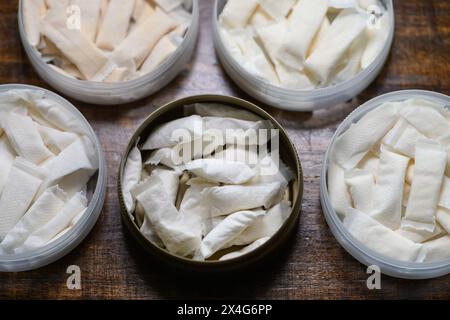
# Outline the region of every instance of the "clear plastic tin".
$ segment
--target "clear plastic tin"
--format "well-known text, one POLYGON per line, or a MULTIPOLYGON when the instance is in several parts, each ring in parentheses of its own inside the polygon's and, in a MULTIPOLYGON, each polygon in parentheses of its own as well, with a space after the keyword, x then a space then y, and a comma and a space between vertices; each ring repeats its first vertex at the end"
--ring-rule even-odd
POLYGON ((16 84, 0 85, 0 93, 10 90, 40 90, 45 92, 46 97, 55 101, 70 112, 86 126, 90 133, 90 137, 94 143, 96 149, 99 169, 89 182, 87 188, 87 197, 89 201, 87 210, 78 222, 67 232, 59 238, 51 242, 47 245, 31 252, 16 254, 0 255, 0 272, 18 272, 36 269, 49 264, 61 258, 67 254, 80 244, 93 228, 101 212, 105 199, 107 174, 106 161, 103 154, 99 140, 89 123, 79 111, 68 101, 53 92, 34 86, 16 84))
POLYGON ((428 91, 418 90, 405 90, 388 93, 377 97, 365 103, 353 111, 343 122, 338 128, 333 137, 324 158, 323 166, 321 171, 320 190, 320 195, 322 207, 327 223, 336 239, 344 249, 360 262, 366 266, 375 265, 379 266, 382 273, 395 277, 409 279, 425 279, 439 277, 450 273, 450 260, 446 260, 434 263, 417 263, 405 262, 385 257, 363 245, 348 232, 332 207, 327 188, 327 173, 330 156, 337 138, 350 127, 350 125, 358 121, 369 112, 386 102, 393 101, 404 101, 411 98, 420 97, 446 105, 450 110, 450 97, 443 94, 428 91))
POLYGON ((22 10, 22 1, 20 1, 18 15, 20 37, 25 51, 32 65, 41 78, 48 83, 58 91, 65 95, 83 102, 101 105, 113 105, 131 102, 153 94, 160 90, 168 84, 180 73, 190 60, 194 52, 197 41, 199 29, 199 7, 198 0, 193 0, 192 9, 192 22, 186 33, 183 41, 176 51, 159 66, 153 71, 134 80, 115 83, 109 83, 79 80, 70 78, 59 73, 43 61, 38 51, 30 45, 25 32, 22 10))
POLYGON ((388 38, 382 51, 370 66, 363 70, 356 76, 346 81, 333 86, 309 90, 299 90, 282 88, 271 84, 255 76, 243 68, 231 55, 226 48, 221 38, 219 27, 218 18, 224 7, 226 0, 215 0, 213 19, 213 32, 215 45, 217 54, 224 68, 233 81, 243 90, 256 99, 268 105, 282 109, 292 111, 310 111, 333 106, 351 100, 359 94, 371 84, 378 75, 386 61, 390 51, 394 36, 395 22, 394 9, 392 0, 381 0, 385 5, 389 14, 390 28, 388 38))
POLYGON ((277 121, 266 112, 257 106, 244 100, 228 96, 212 95, 201 95, 197 96, 191 96, 166 104, 155 111, 146 118, 133 135, 124 154, 119 168, 118 181, 118 191, 121 207, 122 221, 137 242, 153 257, 167 264, 180 269, 207 272, 231 271, 252 265, 278 250, 283 245, 287 242, 297 226, 301 211, 301 205, 303 194, 303 175, 296 149, 289 138, 286 132, 277 121), (122 182, 124 169, 128 155, 139 139, 143 141, 154 128, 158 125, 184 116, 185 106, 201 103, 219 103, 250 111, 266 120, 270 120, 276 129, 279 129, 280 147, 280 157, 288 167, 292 169, 295 177, 288 187, 289 200, 292 206, 291 214, 277 232, 265 243, 256 249, 242 256, 233 259, 220 261, 198 261, 175 255, 154 244, 141 234, 137 225, 131 215, 127 211, 124 204, 122 189, 122 182))

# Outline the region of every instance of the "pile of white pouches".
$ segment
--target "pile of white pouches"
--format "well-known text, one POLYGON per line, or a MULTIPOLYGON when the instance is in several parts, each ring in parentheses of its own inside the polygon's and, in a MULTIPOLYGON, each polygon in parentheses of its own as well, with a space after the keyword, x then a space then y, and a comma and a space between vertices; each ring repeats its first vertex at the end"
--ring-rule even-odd
POLYGON ((243 136, 251 137, 249 133, 272 129, 271 123, 262 119, 250 112, 219 104, 195 104, 195 114, 163 124, 156 128, 144 142, 131 150, 126 163, 122 183, 122 190, 126 208, 140 229, 141 233, 152 242, 174 254, 200 260, 209 259, 220 250, 229 249, 216 255, 211 259, 225 260, 240 256, 255 249, 264 243, 277 232, 291 212, 291 203, 286 200, 288 185, 294 176, 282 161, 273 160, 274 150, 264 155, 258 154, 260 149, 253 150, 252 139, 239 139, 243 136), (180 129, 191 134, 181 141, 171 138, 173 132, 180 129), (196 141, 203 141, 200 151, 190 152, 189 147, 196 141), (226 131, 226 138, 211 143, 211 134, 222 137, 226 131))
POLYGON ((388 257, 404 261, 417 262, 433 262, 450 258, 450 112, 444 106, 422 98, 416 98, 402 102, 392 102, 383 104, 368 113, 355 123, 337 139, 332 152, 328 169, 328 192, 335 211, 343 220, 344 225, 353 236, 368 247, 388 257))
POLYGON ((0 94, 0 254, 24 253, 42 247, 60 237, 79 221, 86 211, 87 201, 85 194, 87 183, 98 168, 97 154, 88 128, 69 111, 47 97, 43 91, 23 90, 12 90, 0 94))
POLYGON ((119 82, 137 78, 154 70, 178 49, 191 22, 191 1, 178 0, 23 0, 24 27, 29 41, 40 53, 43 60, 60 73, 75 79, 110 82, 119 82))
POLYGON ((369 66, 381 52, 387 42, 390 26, 389 15, 384 7, 376 0, 228 0, 219 18, 221 38, 227 49, 234 59, 248 71, 274 85, 286 88, 304 90, 333 85, 350 79, 369 66))

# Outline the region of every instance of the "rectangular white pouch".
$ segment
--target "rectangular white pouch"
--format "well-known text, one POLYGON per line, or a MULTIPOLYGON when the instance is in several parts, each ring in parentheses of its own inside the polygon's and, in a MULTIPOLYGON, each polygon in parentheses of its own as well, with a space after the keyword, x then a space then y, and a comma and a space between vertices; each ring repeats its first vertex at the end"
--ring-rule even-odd
POLYGON ((213 182, 228 184, 242 184, 247 182, 255 176, 256 172, 244 163, 227 161, 212 159, 198 159, 186 164, 185 168, 197 176, 213 182))
POLYGON ((346 215, 343 223, 345 227, 353 237, 370 249, 378 253, 390 258, 402 261, 415 262, 422 262, 421 260, 420 253, 422 248, 422 244, 417 244, 405 238, 371 218, 370 216, 350 207, 346 213, 346 215))
POLYGON ((248 25, 254 27, 252 28, 256 28, 272 23, 270 22, 274 22, 271 16, 264 10, 263 10, 261 6, 258 6, 248 21, 248 25))
POLYGON ((261 238, 268 237, 272 237, 281 227, 286 220, 290 215, 292 211, 291 205, 289 201, 284 201, 284 200, 279 203, 267 211, 266 214, 259 217, 238 236, 234 240, 229 243, 235 245, 246 245, 251 243, 261 238))
POLYGON ((307 59, 305 62, 305 68, 314 75, 315 78, 322 83, 326 83, 334 67, 337 65, 353 42, 364 30, 366 26, 366 16, 353 9, 343 9, 338 15, 331 24, 329 29, 322 42, 317 44, 316 48, 307 59))
POLYGON ((447 153, 441 149, 439 145, 426 142, 419 142, 416 149, 416 153, 414 173, 408 204, 406 209, 405 216, 402 221, 402 227, 431 232, 435 230, 436 224, 435 217, 439 201, 441 188, 447 161, 447 153))
POLYGON ((367 26, 365 33, 368 40, 368 43, 362 57, 361 64, 361 68, 365 69, 372 64, 381 52, 386 44, 389 34, 390 23, 389 19, 389 15, 387 12, 383 12, 382 16, 376 19, 373 24, 367 26))
POLYGON ((439 206, 450 210, 450 178, 446 177, 444 177, 440 195, 439 206))
POLYGON ((112 54, 112 59, 119 67, 130 62, 130 60, 134 61, 135 67, 139 69, 145 59, 150 53, 161 38, 170 31, 179 25, 179 22, 174 19, 160 9, 158 7, 153 14, 131 31, 129 35, 126 37, 112 54))
MULTIPOLYGON (((179 187, 180 173, 179 172, 161 167, 157 167, 152 169, 150 177, 155 176, 161 179, 165 190, 169 198, 173 204, 175 204, 177 197, 179 187)), ((155 179, 151 179, 147 178, 141 182, 131 189, 131 193, 134 199, 139 195, 144 192, 149 188, 150 188, 152 183, 155 183, 155 179)))
POLYGON ((345 171, 337 164, 333 161, 330 161, 328 168, 327 181, 328 192, 332 206, 336 213, 340 218, 344 218, 346 211, 348 207, 352 207, 352 200, 347 186, 345 182, 345 171))
POLYGON ((144 62, 140 70, 142 74, 148 73, 154 70, 166 60, 172 53, 176 51, 177 47, 176 43, 174 42, 171 33, 162 37, 155 46, 149 55, 144 62))
POLYGON ((197 115, 177 119, 160 125, 151 132, 146 141, 141 148, 141 150, 151 150, 174 146, 181 142, 188 142, 202 137, 203 127, 203 119, 197 115))
POLYGON ((96 41, 97 46, 102 49, 112 51, 126 38, 135 4, 135 0, 109 0, 108 7, 99 29, 96 41))
POLYGON ((11 252, 16 248, 22 245, 31 233, 32 233, 43 226, 59 213, 65 204, 66 196, 64 192, 56 186, 48 189, 36 200, 30 208, 15 226, 11 229, 3 240, 0 245, 6 252, 11 252))
POLYGON ((22 217, 28 209, 32 202, 42 182, 45 177, 41 169, 33 164, 22 158, 16 158, 14 161, 0 197, 0 240, 3 240, 6 235, 16 224, 22 217))
POLYGON ((279 51, 277 56, 280 61, 289 66, 295 69, 301 69, 306 58, 309 48, 325 17, 328 7, 328 0, 301 0, 294 6, 292 14, 288 22, 287 32, 283 40, 283 44, 279 51))
POLYGON ((70 132, 62 131, 51 127, 40 125, 38 123, 37 127, 40 134, 44 143, 49 150, 53 153, 57 155, 71 144, 78 138, 77 134, 70 132))
POLYGON ((37 124, 28 116, 19 114, 15 112, 10 112, 3 121, 3 127, 10 143, 18 155, 35 164, 39 164, 53 155, 51 151, 46 147, 38 130, 37 124))
POLYGON ((22 0, 23 12, 23 18, 25 30, 27 36, 29 41, 32 46, 37 47, 40 41, 41 19, 46 11, 46 6, 44 0, 22 0))
POLYGON ((139 24, 143 21, 149 17, 154 13, 154 9, 148 0, 136 0, 136 1, 132 16, 135 23, 139 24))
POLYGON ((436 219, 438 222, 446 232, 450 234, 450 209, 444 208, 439 207, 436 214, 436 219))
MULTIPOLYGON (((102 2, 102 0, 70 0, 71 5, 75 5, 79 7, 81 15, 81 31, 90 41, 95 42, 98 27, 100 18, 100 13, 102 2)), ((128 2, 128 0, 122 2, 128 2)))
POLYGON ((285 18, 288 14, 297 1, 295 0, 280 0, 276 1, 270 0, 259 0, 259 4, 263 9, 266 12, 274 19, 277 20, 281 20, 285 18))
POLYGON ((422 230, 418 230, 401 228, 395 231, 399 234, 399 235, 416 243, 423 243, 431 239, 445 235, 445 231, 438 225, 437 225, 434 231, 430 232, 422 230))
POLYGON ((12 165, 14 160, 16 157, 16 155, 7 138, 6 135, 0 135, 0 194, 2 193, 3 187, 6 182, 12 165))
POLYGON ((244 28, 247 24, 249 19, 252 15, 256 9, 258 5, 258 0, 244 0, 246 1, 238 0, 228 0, 219 17, 219 21, 221 25, 225 28, 229 29, 244 28))
POLYGON ((162 241, 169 252, 183 256, 187 256, 192 254, 200 247, 201 241, 201 226, 200 219, 194 215, 187 215, 179 214, 176 208, 169 197, 160 178, 152 175, 149 179, 151 182, 148 189, 137 197, 137 201, 141 204, 145 211, 145 216, 154 228, 154 230, 162 241))
POLYGON ((406 171, 410 160, 409 158, 390 151, 382 147, 381 150, 377 181, 374 189, 373 198, 374 207, 369 213, 371 217, 394 231, 400 227, 402 215, 402 205, 406 171))
POLYGON ((201 244, 200 250, 202 258, 206 259, 210 257, 218 251, 224 248, 244 231, 248 227, 254 223, 257 218, 265 214, 266 211, 260 210, 258 211, 241 211, 231 214, 224 219, 219 225, 206 235, 201 244))
POLYGON ((369 215, 373 208, 373 195, 375 187, 375 183, 374 178, 372 172, 358 169, 353 169, 353 170, 345 172, 345 182, 349 190, 351 195, 354 208, 369 215))
POLYGON ((232 118, 249 121, 259 121, 263 119, 256 114, 249 111, 220 103, 196 103, 194 106, 195 113, 203 117, 213 117, 232 118))
POLYGON ((446 260, 450 258, 450 236, 447 235, 443 237, 424 243, 424 248, 425 258, 424 262, 437 262, 446 260))
POLYGON ((44 246, 61 232, 69 226, 74 218, 86 209, 87 205, 87 199, 82 193, 78 193, 70 199, 57 214, 44 225, 32 233, 27 239, 21 247, 17 248, 17 252, 24 252, 33 250, 44 246))
POLYGON ((354 168, 364 157, 377 142, 380 141, 393 126, 398 118, 397 112, 398 108, 398 104, 394 103, 386 103, 371 111, 364 116, 357 122, 351 125, 350 128, 337 138, 333 150, 332 158, 342 167, 347 170, 354 168))
POLYGON ((372 173, 375 180, 377 179, 378 173, 379 162, 380 160, 378 156, 371 152, 368 152, 365 157, 358 163, 357 168, 365 171, 369 171, 372 173))
POLYGON ((122 182, 122 190, 124 202, 125 206, 129 213, 133 213, 135 206, 135 202, 131 193, 131 190, 140 182, 142 173, 142 156, 140 150, 135 146, 130 152, 127 158, 124 170, 122 182))
POLYGON ((282 46, 284 37, 287 31, 287 24, 284 20, 280 22, 274 23, 262 26, 255 29, 256 38, 263 46, 265 51, 270 58, 272 63, 277 66, 278 61, 277 56, 278 52, 282 46))
POLYGON ((232 252, 224 255, 219 259, 221 261, 233 259, 241 256, 255 250, 259 247, 261 246, 271 238, 269 237, 264 237, 266 238, 262 238, 255 241, 251 244, 237 251, 232 252))

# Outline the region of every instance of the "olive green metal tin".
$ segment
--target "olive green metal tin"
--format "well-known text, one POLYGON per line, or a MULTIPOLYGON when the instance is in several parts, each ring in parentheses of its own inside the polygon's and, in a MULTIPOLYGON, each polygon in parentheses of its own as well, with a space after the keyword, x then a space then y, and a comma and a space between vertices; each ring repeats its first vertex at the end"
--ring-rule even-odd
POLYGON ((121 211, 122 221, 135 240, 150 254, 155 258, 175 267, 187 270, 202 271, 232 271, 253 265, 270 255, 280 250, 283 245, 287 242, 289 237, 296 230, 300 215, 303 195, 303 174, 299 158, 295 147, 289 138, 286 132, 274 118, 258 106, 249 102, 235 97, 216 95, 200 95, 188 97, 166 104, 149 115, 139 127, 132 137, 125 151, 119 168, 118 189, 121 211), (211 102, 221 103, 250 111, 273 123, 274 127, 279 130, 280 140, 280 158, 291 168, 295 175, 294 180, 290 183, 288 195, 293 207, 292 213, 275 235, 271 239, 255 250, 237 258, 221 261, 197 261, 172 254, 154 244, 142 235, 132 216, 127 211, 125 207, 121 188, 124 169, 127 157, 129 153, 139 139, 143 142, 150 132, 160 124, 185 116, 184 111, 186 105, 211 102))

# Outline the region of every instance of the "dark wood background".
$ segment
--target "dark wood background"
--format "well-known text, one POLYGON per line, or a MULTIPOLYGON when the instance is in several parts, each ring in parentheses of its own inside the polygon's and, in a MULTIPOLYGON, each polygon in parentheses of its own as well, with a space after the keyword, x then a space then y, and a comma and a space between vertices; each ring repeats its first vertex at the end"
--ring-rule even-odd
MULTIPOLYGON (((446 0, 395 0, 396 18, 396 36, 389 60, 377 80, 351 104, 338 106, 312 113, 294 113, 265 108, 284 125, 298 149, 304 170, 305 180, 305 192, 302 216, 294 239, 275 262, 269 261, 250 273, 201 277, 170 270, 160 265, 147 256, 128 235, 121 223, 116 188, 116 178, 119 161, 132 133, 145 117, 159 106, 177 98, 204 93, 216 93, 236 96, 252 100, 235 86, 226 75, 218 62, 213 46, 211 30, 212 0, 201 0, 201 34, 194 59, 187 69, 171 84, 156 95, 133 104, 107 107, 96 106, 73 101, 89 121, 101 139, 108 163, 108 192, 104 208, 96 227, 80 246, 58 262, 35 271, 13 274, 0 274, 0 299, 13 298, 54 299, 144 299, 167 298, 256 298, 283 299, 359 299, 390 298, 394 299, 423 298, 431 299, 450 298, 450 276, 424 281, 407 281, 382 276, 382 290, 372 291, 367 289, 365 268, 340 247, 326 225, 319 202, 319 178, 322 159, 332 134, 345 116, 361 103, 378 95, 395 90, 420 88, 450 94, 450 2, 446 0), (74 264, 80 266, 82 271, 82 290, 72 291, 66 288, 66 267, 74 264)), ((0 0, 0 83, 22 83, 48 87, 36 74, 30 65, 21 45, 17 29, 17 1, 0 0)))

